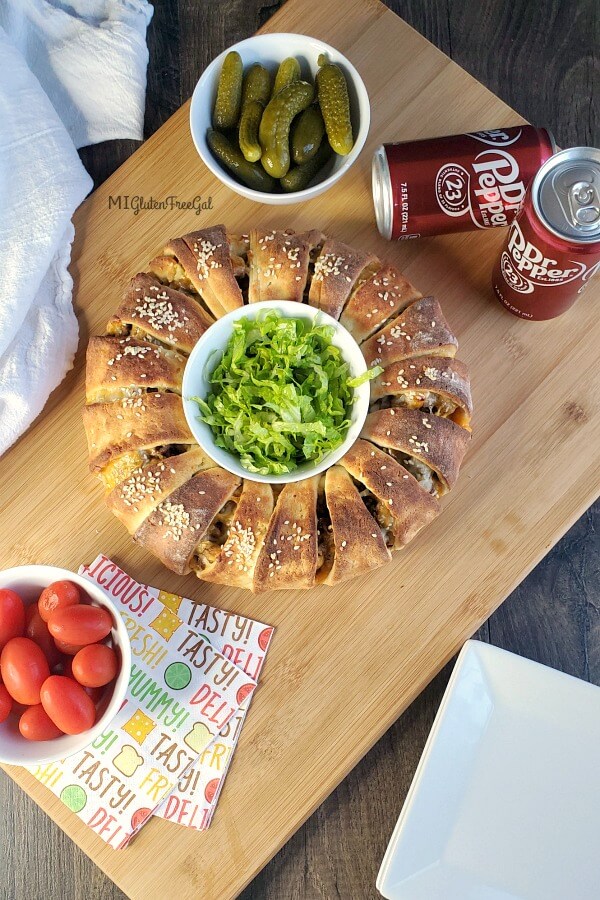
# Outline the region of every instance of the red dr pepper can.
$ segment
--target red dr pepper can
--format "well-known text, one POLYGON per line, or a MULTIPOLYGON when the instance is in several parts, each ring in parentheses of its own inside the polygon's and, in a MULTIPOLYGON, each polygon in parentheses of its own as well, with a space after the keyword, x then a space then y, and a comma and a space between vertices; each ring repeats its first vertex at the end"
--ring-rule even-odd
POLYGON ((577 147, 559 152, 545 163, 535 177, 524 201, 522 209, 512 224, 507 239, 493 272, 493 288, 500 302, 515 315, 532 320, 543 320, 558 316, 571 306, 600 268, 600 149, 577 147))
POLYGON ((513 219, 525 194, 526 188, 540 167, 555 151, 554 138, 548 130, 523 125, 411 142, 382 145, 375 151, 372 168, 372 187, 377 225, 382 236, 388 239, 405 239, 508 225, 513 219))

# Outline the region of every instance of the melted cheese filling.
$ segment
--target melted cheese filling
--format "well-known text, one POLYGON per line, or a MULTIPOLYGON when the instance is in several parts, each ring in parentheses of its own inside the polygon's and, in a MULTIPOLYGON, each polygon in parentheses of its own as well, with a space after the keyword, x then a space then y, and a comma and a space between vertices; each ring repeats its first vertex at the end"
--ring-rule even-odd
POLYGON ((377 523, 381 531, 382 535, 387 547, 393 547, 394 542, 393 529, 394 521, 389 509, 388 505, 382 502, 365 486, 357 485, 361 497, 367 509, 377 523))
POLYGON ((390 398, 389 403, 389 407, 402 407, 412 409, 425 409, 429 412, 443 417, 448 418, 457 410, 458 405, 448 397, 443 396, 434 392, 407 390, 390 398))
POLYGON ((441 490, 441 485, 436 474, 431 468, 421 461, 411 456, 404 456, 398 455, 397 459, 415 478, 426 491, 436 497, 440 496, 441 490))
POLYGON ((235 494, 221 509, 214 518, 203 539, 198 545, 195 552, 195 556, 199 570, 204 570, 216 561, 227 539, 228 533, 237 505, 235 494))
POLYGON ((131 475, 135 469, 142 467, 152 460, 161 457, 144 450, 136 450, 127 452, 108 463, 100 473, 100 477, 107 491, 111 490, 131 475))

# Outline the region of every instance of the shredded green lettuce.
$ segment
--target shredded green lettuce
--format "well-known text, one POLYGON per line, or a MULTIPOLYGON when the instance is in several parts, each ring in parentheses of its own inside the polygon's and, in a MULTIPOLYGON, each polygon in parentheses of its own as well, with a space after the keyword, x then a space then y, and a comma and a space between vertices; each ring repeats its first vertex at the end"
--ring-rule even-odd
MULTIPOLYGON (((265 475, 289 473, 306 462, 317 463, 327 454, 342 444, 348 432, 355 388, 379 374, 380 366, 354 379, 350 379, 350 370, 339 349, 332 344, 333 328, 307 319, 282 317, 275 310, 255 319, 243 318, 234 322, 231 338, 208 378, 211 388, 205 399, 197 397, 190 398, 198 404, 201 419, 211 427, 217 446, 238 456, 241 464, 249 472, 265 475)), ((215 359, 208 359, 207 366, 209 370, 215 359)))

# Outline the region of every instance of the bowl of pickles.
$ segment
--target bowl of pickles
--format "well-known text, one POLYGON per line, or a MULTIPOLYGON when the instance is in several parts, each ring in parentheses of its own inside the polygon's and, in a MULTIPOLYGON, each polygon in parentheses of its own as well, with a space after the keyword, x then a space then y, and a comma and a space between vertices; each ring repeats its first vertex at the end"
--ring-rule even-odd
POLYGON ((370 103, 364 83, 354 66, 336 49, 317 39, 299 34, 278 33, 258 35, 238 43, 218 56, 205 70, 194 91, 190 111, 191 134, 200 157, 217 178, 238 194, 259 202, 276 205, 290 204, 310 199, 327 190, 349 170, 364 146, 370 125, 370 103))

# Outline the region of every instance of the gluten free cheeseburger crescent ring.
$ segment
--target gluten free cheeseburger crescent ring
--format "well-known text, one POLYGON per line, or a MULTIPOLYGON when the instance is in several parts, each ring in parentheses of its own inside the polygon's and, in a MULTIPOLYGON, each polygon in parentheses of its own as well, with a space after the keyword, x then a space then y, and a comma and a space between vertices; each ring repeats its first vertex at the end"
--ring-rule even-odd
POLYGON ((107 504, 136 540, 178 574, 193 572, 204 580, 261 591, 278 588, 308 588, 321 583, 333 585, 383 565, 440 512, 439 498, 453 487, 469 442, 472 407, 468 369, 455 356, 458 344, 435 298, 425 297, 394 267, 318 232, 255 231, 237 237, 220 224, 170 241, 143 273, 135 274, 103 336, 91 337, 87 354, 85 423, 91 469, 104 483, 107 504), (241 479, 220 467, 197 446, 187 426, 180 398, 185 361, 198 339, 217 318, 241 305, 267 299, 303 302, 324 310, 342 323, 360 344, 368 365, 379 364, 384 370, 371 384, 371 406, 360 438, 339 462, 320 475, 280 486, 241 479))

